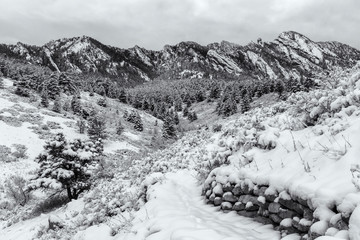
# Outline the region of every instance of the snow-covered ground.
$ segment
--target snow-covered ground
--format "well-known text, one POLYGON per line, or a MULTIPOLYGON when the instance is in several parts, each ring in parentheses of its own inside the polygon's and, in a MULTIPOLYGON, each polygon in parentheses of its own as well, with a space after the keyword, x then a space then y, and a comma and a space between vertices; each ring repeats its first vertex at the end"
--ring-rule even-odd
MULTIPOLYGON (((179 172, 165 174, 160 182, 150 186, 148 193, 148 202, 136 213, 133 222, 133 226, 125 232, 116 235, 113 239, 118 240, 195 240, 210 239, 208 240, 237 239, 280 239, 279 233, 273 230, 271 225, 264 225, 255 222, 251 219, 239 216, 234 213, 227 214, 219 212, 217 208, 205 204, 201 192, 202 188, 198 183, 195 177, 196 172, 192 171, 184 170, 179 172)), ((78 234, 76 240, 89 240, 96 239, 94 235, 103 239, 108 239, 109 228, 102 227, 100 228, 91 228, 78 234)))

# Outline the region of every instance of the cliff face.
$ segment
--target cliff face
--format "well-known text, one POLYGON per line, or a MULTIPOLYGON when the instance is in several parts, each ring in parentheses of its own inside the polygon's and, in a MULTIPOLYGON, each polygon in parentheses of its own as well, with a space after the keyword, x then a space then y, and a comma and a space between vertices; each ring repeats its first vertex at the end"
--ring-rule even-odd
POLYGON ((14 45, 0 45, 0 52, 12 57, 16 57, 40 65, 47 66, 55 71, 61 71, 72 70, 85 73, 97 72, 104 75, 109 75, 139 83, 157 78, 167 79, 212 77, 217 78, 237 77, 245 75, 258 78, 277 79, 299 78, 305 76, 337 66, 344 67, 351 67, 360 57, 360 51, 347 45, 336 42, 315 42, 298 33, 290 31, 281 33, 273 42, 262 42, 260 38, 257 42, 242 46, 224 41, 220 43, 214 43, 204 46, 194 42, 182 42, 173 46, 167 45, 160 51, 147 50, 138 46, 128 49, 123 49, 105 45, 92 38, 86 36, 62 39, 50 42, 41 47, 28 45, 21 43, 14 45))

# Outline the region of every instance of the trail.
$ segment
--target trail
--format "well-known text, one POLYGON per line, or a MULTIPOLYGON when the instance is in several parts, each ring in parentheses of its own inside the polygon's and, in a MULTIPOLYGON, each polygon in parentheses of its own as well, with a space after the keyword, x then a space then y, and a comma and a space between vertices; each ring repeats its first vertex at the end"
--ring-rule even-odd
POLYGON ((132 231, 125 236, 120 234, 116 239, 121 239, 132 240, 136 239, 157 240, 236 240, 243 240, 280 239, 279 233, 273 230, 271 225, 265 226, 250 219, 240 216, 233 212, 227 213, 223 213, 213 206, 205 204, 201 195, 201 186, 198 186, 195 178, 189 171, 178 171, 180 172, 167 174, 165 180, 149 189, 148 194, 150 199, 135 219, 132 231))

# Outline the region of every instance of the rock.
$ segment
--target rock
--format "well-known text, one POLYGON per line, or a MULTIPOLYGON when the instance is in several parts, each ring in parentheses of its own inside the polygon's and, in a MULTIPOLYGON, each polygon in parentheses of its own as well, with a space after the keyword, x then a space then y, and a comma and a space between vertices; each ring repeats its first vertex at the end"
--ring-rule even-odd
POLYGON ((272 187, 268 187, 265 192, 264 195, 267 201, 271 202, 275 202, 273 201, 277 198, 278 194, 277 196, 277 191, 273 188, 272 187))
POLYGON ((324 236, 326 231, 327 231, 328 227, 328 222, 324 221, 318 221, 311 225, 309 232, 309 234, 312 239, 316 239, 317 237, 324 236))
POLYGON ((209 197, 212 193, 212 190, 207 190, 205 195, 207 196, 205 197, 209 197))
POLYGON ((284 219, 287 218, 292 218, 297 215, 295 212, 287 209, 280 208, 279 211, 279 213, 278 213, 280 217, 284 219))
POLYGON ((254 195, 261 196, 265 196, 265 192, 267 189, 267 187, 263 186, 262 187, 254 189, 254 195))
POLYGON ((304 211, 303 217, 308 220, 312 221, 314 219, 313 215, 313 211, 311 209, 307 208, 305 208, 304 211))
POLYGON ((339 213, 335 215, 330 219, 329 226, 332 227, 336 228, 340 230, 347 230, 349 229, 348 225, 342 218, 341 213, 339 213))
POLYGON ((280 218, 277 214, 270 214, 269 217, 272 221, 278 224, 284 219, 280 218))
POLYGON ((274 202, 270 203, 268 209, 270 213, 279 213, 280 211, 280 207, 282 206, 278 203, 272 203, 274 202))
POLYGON ((214 202, 215 197, 216 197, 214 193, 213 193, 209 196, 209 200, 212 202, 214 202))
POLYGON ((250 201, 246 203, 245 208, 247 211, 255 211, 259 210, 259 206, 257 205, 255 205, 250 201))
POLYGON ((253 217, 257 216, 257 212, 255 211, 249 211, 241 210, 243 211, 238 211, 237 213, 242 216, 246 217, 255 218, 253 217))
POLYGON ((223 194, 223 189, 221 184, 219 182, 213 189, 213 194, 214 192, 216 196, 222 196, 223 194))
POLYGON ((325 236, 335 236, 339 231, 339 230, 333 227, 330 227, 330 229, 329 227, 325 233, 325 236))
POLYGON ((258 215, 260 216, 267 217, 269 216, 269 210, 268 212, 267 208, 261 206, 258 211, 258 215))
POLYGON ((304 219, 299 220, 298 218, 294 218, 292 221, 293 228, 294 226, 299 231, 303 233, 307 233, 309 230, 311 226, 312 222, 308 220, 303 218, 304 219))
POLYGON ((235 186, 232 191, 232 192, 235 196, 239 196, 243 194, 243 192, 240 185, 238 184, 236 185, 235 186))
POLYGON ((269 224, 274 225, 274 222, 270 219, 266 217, 259 216, 255 216, 253 220, 257 222, 261 223, 265 225, 269 224))
POLYGON ((238 201, 238 197, 235 196, 231 193, 233 192, 225 192, 223 195, 223 200, 226 201, 233 203, 234 203, 238 201))
POLYGON ((257 197, 255 197, 251 195, 242 195, 239 197, 239 201, 240 201, 245 204, 249 203, 247 202, 252 202, 253 205, 259 205, 258 200, 257 202, 257 197))
POLYGON ((293 199, 305 207, 308 208, 308 204, 307 199, 304 199, 298 196, 292 196, 293 199))
POLYGON ((264 196, 260 196, 257 198, 257 202, 259 205, 260 206, 268 208, 269 204, 270 203, 266 202, 266 200, 264 196))
POLYGON ((221 209, 226 210, 232 210, 233 206, 231 203, 227 202, 222 202, 221 205, 221 209))
POLYGON ((229 183, 226 183, 223 187, 223 191, 226 192, 231 192, 234 188, 235 187, 230 184, 232 183, 227 182, 229 183))
POLYGON ((214 201, 214 205, 216 206, 220 206, 223 201, 221 197, 215 197, 214 201))
POLYGON ((304 206, 303 206, 300 204, 290 199, 291 200, 287 199, 279 198, 279 203, 285 207, 289 209, 293 210, 298 213, 298 214, 303 215, 304 211, 304 206))
POLYGON ((252 195, 253 193, 253 188, 254 186, 252 182, 248 179, 246 179, 241 186, 242 188, 243 193, 248 195, 252 195))
POLYGON ((233 206, 233 210, 238 211, 244 210, 245 208, 245 204, 241 202, 236 202, 233 206))

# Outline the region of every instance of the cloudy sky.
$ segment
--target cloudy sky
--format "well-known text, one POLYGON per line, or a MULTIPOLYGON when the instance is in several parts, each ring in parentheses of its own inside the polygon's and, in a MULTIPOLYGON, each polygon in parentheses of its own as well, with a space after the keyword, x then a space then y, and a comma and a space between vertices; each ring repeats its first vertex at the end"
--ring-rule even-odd
POLYGON ((0 0, 0 43, 15 43, 19 41, 30 44, 42 45, 51 40, 62 38, 86 35, 97 39, 105 44, 126 48, 136 45, 155 50, 161 49, 165 44, 175 44, 181 41, 194 41, 204 44, 225 40, 243 45, 260 37, 266 41, 273 41, 282 31, 293 30, 301 33, 316 41, 333 40, 342 42, 360 49, 360 0, 354 0, 0 0))

